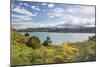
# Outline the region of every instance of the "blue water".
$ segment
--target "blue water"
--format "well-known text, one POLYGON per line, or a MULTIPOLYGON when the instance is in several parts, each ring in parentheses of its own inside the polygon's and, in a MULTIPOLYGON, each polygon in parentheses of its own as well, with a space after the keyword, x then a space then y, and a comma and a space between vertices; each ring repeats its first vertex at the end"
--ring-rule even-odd
MULTIPOLYGON (((96 35, 93 33, 58 33, 44 32, 27 32, 31 35, 29 36, 35 36, 39 37, 39 38, 41 41, 42 42, 47 39, 46 38, 48 35, 51 39, 53 44, 59 44, 69 42, 81 42, 85 40, 88 40, 88 37, 96 35)), ((19 32, 24 35, 26 33, 24 32, 19 32)))

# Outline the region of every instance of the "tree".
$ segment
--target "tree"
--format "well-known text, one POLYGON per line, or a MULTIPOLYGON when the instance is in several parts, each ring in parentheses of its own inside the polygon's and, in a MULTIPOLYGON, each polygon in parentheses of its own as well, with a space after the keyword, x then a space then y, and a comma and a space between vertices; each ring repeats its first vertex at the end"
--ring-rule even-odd
POLYGON ((52 41, 51 41, 50 37, 46 36, 48 37, 46 39, 43 43, 44 46, 48 46, 51 45, 52 41))

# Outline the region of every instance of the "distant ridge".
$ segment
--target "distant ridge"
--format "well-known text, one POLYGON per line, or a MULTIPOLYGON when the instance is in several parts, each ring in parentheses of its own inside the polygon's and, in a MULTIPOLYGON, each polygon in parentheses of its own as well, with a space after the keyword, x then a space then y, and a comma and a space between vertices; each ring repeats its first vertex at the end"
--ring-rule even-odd
POLYGON ((16 31, 23 32, 61 32, 65 33, 69 32, 76 33, 95 33, 96 29, 95 27, 79 27, 75 28, 34 28, 20 29, 16 31))

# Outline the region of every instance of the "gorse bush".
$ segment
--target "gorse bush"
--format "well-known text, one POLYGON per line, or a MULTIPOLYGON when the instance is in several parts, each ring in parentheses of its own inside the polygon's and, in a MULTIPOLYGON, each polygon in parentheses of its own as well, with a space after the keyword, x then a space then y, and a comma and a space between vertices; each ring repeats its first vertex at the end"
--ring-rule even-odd
POLYGON ((15 31, 13 32, 12 33, 11 52, 11 64, 14 65, 25 65, 40 64, 58 63, 68 62, 72 62, 87 61, 95 61, 96 57, 96 45, 94 40, 89 40, 82 42, 68 43, 64 43, 58 46, 56 45, 45 46, 41 44, 41 42, 38 37, 34 36, 33 36, 30 38, 26 36, 22 35, 15 31))
POLYGON ((65 49, 64 50, 70 53, 72 53, 76 51, 78 51, 78 49, 76 48, 72 48, 74 47, 67 45, 69 44, 64 44, 61 46, 65 49))

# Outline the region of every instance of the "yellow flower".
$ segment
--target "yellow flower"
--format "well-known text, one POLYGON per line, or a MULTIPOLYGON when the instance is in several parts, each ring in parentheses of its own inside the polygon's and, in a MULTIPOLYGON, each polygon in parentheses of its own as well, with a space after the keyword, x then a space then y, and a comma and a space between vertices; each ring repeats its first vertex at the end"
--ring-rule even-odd
POLYGON ((70 53, 72 53, 76 51, 78 51, 78 49, 71 46, 66 43, 65 43, 61 46, 65 49, 64 50, 70 53))

